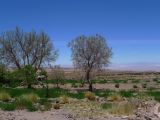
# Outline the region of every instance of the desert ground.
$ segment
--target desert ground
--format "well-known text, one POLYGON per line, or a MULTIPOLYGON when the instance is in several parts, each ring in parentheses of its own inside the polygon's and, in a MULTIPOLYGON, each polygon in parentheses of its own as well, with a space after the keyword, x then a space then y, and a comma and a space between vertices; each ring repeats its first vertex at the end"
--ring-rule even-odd
POLYGON ((101 72, 97 74, 92 81, 93 83, 93 92, 88 92, 88 85, 86 82, 83 87, 81 84, 81 80, 77 79, 81 74, 71 70, 65 70, 65 80, 59 82, 59 88, 56 88, 57 86, 52 79, 48 79, 48 84, 49 96, 47 99, 45 96, 47 90, 38 84, 31 85, 34 88, 30 89, 26 88, 26 86, 18 86, 14 88, 10 87, 0 87, 0 106, 1 107, 0 114, 0 120, 160 120, 160 72, 130 72, 126 71, 106 72, 101 72), (9 100, 3 100, 1 97, 1 93, 5 91, 10 96, 9 100), (24 97, 27 101, 26 102, 31 101, 32 105, 23 103, 24 97), (28 95, 33 94, 30 96, 28 95), (27 98, 25 96, 26 94, 27 98))

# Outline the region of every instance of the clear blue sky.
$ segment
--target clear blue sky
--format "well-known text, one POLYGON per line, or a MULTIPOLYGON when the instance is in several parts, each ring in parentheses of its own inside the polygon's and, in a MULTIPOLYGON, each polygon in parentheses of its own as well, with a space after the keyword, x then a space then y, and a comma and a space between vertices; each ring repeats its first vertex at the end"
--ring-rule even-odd
POLYGON ((43 30, 47 32, 53 41, 60 54, 56 64, 67 65, 71 65, 70 49, 67 47, 67 43, 74 38, 79 35, 85 34, 86 35, 93 35, 99 33, 107 39, 109 46, 113 48, 114 55, 111 61, 114 64, 121 64, 128 63, 126 64, 145 63, 160 63, 160 0, 0 0, 0 32, 10 29, 14 29, 16 25, 27 31, 33 29, 39 31, 43 30))

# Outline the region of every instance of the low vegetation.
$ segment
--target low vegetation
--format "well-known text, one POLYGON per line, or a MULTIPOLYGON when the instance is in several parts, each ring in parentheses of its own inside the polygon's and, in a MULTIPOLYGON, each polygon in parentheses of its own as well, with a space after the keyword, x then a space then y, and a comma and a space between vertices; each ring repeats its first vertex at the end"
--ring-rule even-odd
POLYGON ((11 100, 11 98, 10 94, 4 91, 1 91, 0 94, 0 101, 7 102, 11 100))
POLYGON ((88 100, 94 101, 96 98, 95 94, 91 92, 87 92, 86 91, 85 96, 88 100))

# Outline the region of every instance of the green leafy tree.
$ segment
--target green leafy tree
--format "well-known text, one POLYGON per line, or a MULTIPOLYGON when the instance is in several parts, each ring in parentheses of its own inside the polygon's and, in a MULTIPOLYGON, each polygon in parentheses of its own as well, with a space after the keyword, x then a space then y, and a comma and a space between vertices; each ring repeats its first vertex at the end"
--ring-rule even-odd
POLYGON ((5 80, 5 72, 6 74, 5 66, 2 64, 0 64, 0 82, 1 86, 3 83, 4 85, 6 81, 5 80))
POLYGON ((24 66, 21 70, 22 74, 20 74, 24 76, 24 80, 28 87, 29 88, 31 88, 33 83, 35 83, 36 79, 36 70, 31 66, 33 65, 28 65, 24 66))

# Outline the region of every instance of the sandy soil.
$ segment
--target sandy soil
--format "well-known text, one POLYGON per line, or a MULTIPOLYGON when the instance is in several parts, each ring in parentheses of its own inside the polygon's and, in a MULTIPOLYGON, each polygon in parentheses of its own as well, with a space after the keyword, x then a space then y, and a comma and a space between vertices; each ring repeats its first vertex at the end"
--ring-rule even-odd
POLYGON ((44 112, 39 112, 41 111, 35 112, 29 112, 25 110, 17 111, 18 110, 10 112, 6 111, 1 111, 0 109, 0 120, 128 120, 128 119, 124 117, 124 118, 117 117, 103 118, 96 119, 88 118, 76 118, 76 116, 74 116, 63 109, 59 109, 61 110, 55 110, 44 112))
POLYGON ((69 118, 67 118, 67 114, 68 114, 67 112, 61 109, 59 110, 55 110, 43 112, 38 111, 36 112, 29 112, 25 110, 17 111, 18 110, 9 112, 7 111, 0 111, 0 120, 73 120, 69 118))

